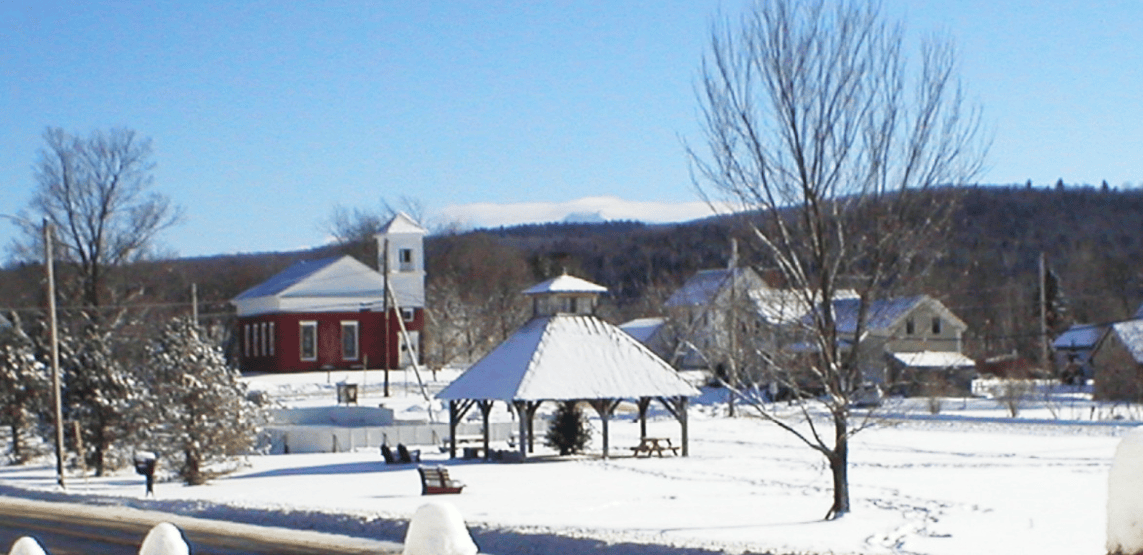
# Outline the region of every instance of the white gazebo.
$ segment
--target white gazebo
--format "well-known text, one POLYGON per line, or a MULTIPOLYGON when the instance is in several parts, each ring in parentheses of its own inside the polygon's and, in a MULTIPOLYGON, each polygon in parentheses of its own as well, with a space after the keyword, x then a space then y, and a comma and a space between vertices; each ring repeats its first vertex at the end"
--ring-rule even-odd
MULTIPOLYGON (((607 288, 567 275, 563 275, 527 289, 523 293, 533 298, 533 318, 438 394, 437 398, 449 401, 450 437, 455 439, 457 424, 474 405, 480 408, 484 422, 484 454, 488 458, 489 438, 488 416, 494 403, 502 400, 515 410, 519 420, 519 452, 525 459, 534 446, 533 420, 536 410, 545 401, 586 401, 599 413, 602 424, 603 457, 608 457, 609 441, 608 424, 614 410, 623 399, 637 401, 642 436, 646 436, 646 411, 652 401, 659 400, 680 423, 682 455, 688 455, 687 407, 689 398, 700 393, 662 359, 625 332, 593 316, 597 298, 607 288)), ((456 457, 456 443, 450 443, 450 456, 456 457)))

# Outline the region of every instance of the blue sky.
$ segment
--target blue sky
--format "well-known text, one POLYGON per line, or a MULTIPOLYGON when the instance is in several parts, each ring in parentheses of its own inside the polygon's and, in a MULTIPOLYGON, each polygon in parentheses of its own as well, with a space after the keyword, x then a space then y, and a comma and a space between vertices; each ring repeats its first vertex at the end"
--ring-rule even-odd
MULTIPOLYGON (((322 225, 335 206, 377 208, 381 199, 418 198, 435 217, 489 224, 548 219, 568 211, 602 211, 606 216, 677 219, 696 212, 682 141, 701 144, 694 85, 712 21, 719 13, 734 16, 747 4, 741 0, 543 2, 257 1, 72 2, 15 0, 0 5, 0 75, 0 213, 12 214, 26 205, 34 189, 32 168, 47 125, 85 135, 96 128, 127 127, 153 139, 156 188, 187 209, 186 222, 162 236, 164 246, 182 255, 285 250, 323 243, 322 225)), ((1135 1, 1086 3, 1013 1, 913 2, 886 0, 886 16, 903 19, 911 35, 942 31, 956 40, 966 90, 982 107, 993 141, 984 183, 1082 183, 1138 186, 1143 180, 1139 159, 1143 138, 1143 46, 1139 31, 1143 5, 1135 1)), ((2 225, 0 239, 7 244, 14 228, 2 225)))

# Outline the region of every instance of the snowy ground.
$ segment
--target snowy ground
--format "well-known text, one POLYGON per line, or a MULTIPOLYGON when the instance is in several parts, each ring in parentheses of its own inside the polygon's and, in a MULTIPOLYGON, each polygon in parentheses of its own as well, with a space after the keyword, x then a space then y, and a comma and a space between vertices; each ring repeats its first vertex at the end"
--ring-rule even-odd
MULTIPOLYGON (((629 448, 637 443, 639 428, 627 415, 611 425, 614 459, 542 457, 525 465, 448 460, 431 446, 420 446, 430 464, 442 464, 468 485, 462 494, 448 497, 465 519, 483 553, 551 553, 584 550, 600 541, 617 546, 614 552, 669 553, 712 551, 794 553, 915 553, 949 555, 1028 552, 1043 555, 1105 554, 1108 473, 1120 436, 1137 423, 1124 407, 1096 407, 1079 394, 1035 395, 1023 406, 1018 419, 1010 419, 1005 406, 988 399, 946 399, 935 416, 924 399, 912 407, 891 406, 901 414, 855 436, 851 449, 850 479, 853 513, 838 521, 821 521, 830 504, 830 475, 821 457, 775 427, 752 417, 726 418, 726 406, 713 395, 696 401, 690 412, 690 457, 631 458, 629 448)), ((415 467, 387 466, 373 449, 349 453, 250 457, 248 468, 202 487, 159 482, 156 500, 142 500, 142 478, 130 473, 96 479, 73 477, 67 495, 95 503, 136 506, 241 521, 317 529, 401 541, 409 517, 424 503, 415 467)), ((251 386, 300 405, 313 406, 331 400, 334 376, 255 377, 251 386)), ((0 468, 0 493, 55 497, 51 466, 0 468)), ((379 376, 369 375, 360 404, 384 402, 402 415, 425 415, 412 378, 395 377, 396 398, 379 399, 379 376)), ((661 413, 650 425, 649 433, 678 439, 678 424, 661 413)), ((450 378, 446 373, 430 389, 450 378)))

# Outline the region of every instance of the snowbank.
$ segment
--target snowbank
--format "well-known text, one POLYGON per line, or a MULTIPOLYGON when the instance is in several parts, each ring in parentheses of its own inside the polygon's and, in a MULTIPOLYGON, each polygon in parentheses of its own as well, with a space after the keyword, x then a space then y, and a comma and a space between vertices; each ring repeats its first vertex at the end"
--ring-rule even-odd
POLYGON ((42 548, 37 541, 30 537, 25 536, 18 539, 13 545, 8 555, 46 555, 45 551, 42 548))
POLYGON ((404 555, 475 555, 478 550, 467 530, 462 516, 455 506, 442 501, 434 501, 419 507, 410 522, 404 543, 404 555))
POLYGON ((190 549, 181 532, 177 527, 170 523, 164 522, 154 526, 145 537, 139 550, 139 555, 190 555, 190 549))
POLYGON ((1107 552, 1135 555, 1143 552, 1143 429, 1136 429, 1125 435, 1118 446, 1108 479, 1107 538, 1107 552))

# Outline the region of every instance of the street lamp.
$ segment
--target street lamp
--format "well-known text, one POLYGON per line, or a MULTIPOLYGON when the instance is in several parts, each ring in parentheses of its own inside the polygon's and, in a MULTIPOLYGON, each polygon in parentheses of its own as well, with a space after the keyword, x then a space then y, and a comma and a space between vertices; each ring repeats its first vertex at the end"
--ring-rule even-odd
MULTIPOLYGON (((42 222, 44 250, 44 264, 46 275, 48 294, 52 380, 53 400, 55 416, 55 444, 57 483, 62 489, 66 489, 63 465, 63 454, 64 450, 60 370, 59 365, 58 334, 55 285, 54 276, 54 262, 52 250, 53 242, 52 226, 46 217, 42 222)), ((22 218, 0 214, 0 216, 26 225, 34 227, 32 223, 22 218)))

